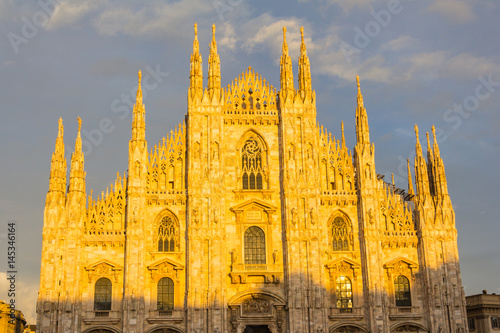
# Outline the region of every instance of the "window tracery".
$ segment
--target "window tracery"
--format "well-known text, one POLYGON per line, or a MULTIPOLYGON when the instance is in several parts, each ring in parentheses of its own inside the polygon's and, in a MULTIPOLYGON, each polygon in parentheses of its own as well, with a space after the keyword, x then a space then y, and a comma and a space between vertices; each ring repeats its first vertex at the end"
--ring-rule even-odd
POLYGON ((338 216, 333 219, 330 227, 331 243, 333 251, 349 251, 350 249, 351 229, 349 223, 342 217, 338 216))
POLYGON ((243 189, 258 190, 263 189, 263 176, 262 153, 262 149, 258 141, 254 138, 249 138, 244 144, 242 150, 242 185, 243 189))
POLYGON ((157 237, 158 241, 158 252, 174 252, 176 247, 176 241, 177 231, 176 224, 173 218, 169 216, 164 216, 161 220, 158 227, 157 237))

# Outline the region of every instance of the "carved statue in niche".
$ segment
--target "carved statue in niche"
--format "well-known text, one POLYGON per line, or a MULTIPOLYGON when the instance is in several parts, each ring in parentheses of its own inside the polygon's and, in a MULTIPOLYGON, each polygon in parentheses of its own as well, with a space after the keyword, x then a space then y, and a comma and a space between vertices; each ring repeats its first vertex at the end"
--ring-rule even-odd
POLYGON ((235 248, 234 247, 230 253, 231 253, 231 262, 233 266, 237 265, 238 258, 238 254, 235 248))
POLYGON ((315 225, 315 222, 316 224, 318 218, 317 214, 315 210, 315 208, 311 208, 310 212, 310 216, 311 224, 315 225))
POLYGON ((297 210, 296 208, 292 208, 291 213, 292 224, 294 224, 294 225, 298 222, 297 219, 298 218, 297 215, 297 210))
POLYGON ((272 254, 273 260, 273 264, 276 264, 277 263, 279 259, 279 255, 278 250, 275 249, 272 254))
POLYGON ((193 219, 196 224, 198 224, 200 222, 199 217, 199 211, 197 209, 193 209, 192 212, 193 219))

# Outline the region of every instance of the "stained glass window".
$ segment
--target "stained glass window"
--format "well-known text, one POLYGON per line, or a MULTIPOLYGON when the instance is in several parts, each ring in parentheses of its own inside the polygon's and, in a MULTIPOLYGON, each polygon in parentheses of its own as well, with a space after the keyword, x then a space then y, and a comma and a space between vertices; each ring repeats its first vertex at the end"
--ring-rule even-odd
POLYGON ((101 278, 97 280, 95 285, 94 304, 94 310, 97 311, 107 310, 111 310, 112 288, 112 284, 110 280, 106 278, 101 278))
POLYGON ((339 276, 336 280, 336 291, 337 309, 346 310, 342 312, 350 312, 353 306, 353 297, 351 280, 345 276, 339 276))
POLYGON ((174 284, 171 278, 165 277, 159 280, 157 287, 157 310, 173 310, 174 306, 174 284))
POLYGON ((399 276, 395 278, 394 283, 396 306, 411 306, 411 295, 409 281, 405 276, 401 275, 399 275, 399 276))
POLYGON ((245 254, 245 265, 266 265, 265 237, 265 235, 262 229, 255 226, 253 226, 248 228, 245 232, 244 238, 245 254))

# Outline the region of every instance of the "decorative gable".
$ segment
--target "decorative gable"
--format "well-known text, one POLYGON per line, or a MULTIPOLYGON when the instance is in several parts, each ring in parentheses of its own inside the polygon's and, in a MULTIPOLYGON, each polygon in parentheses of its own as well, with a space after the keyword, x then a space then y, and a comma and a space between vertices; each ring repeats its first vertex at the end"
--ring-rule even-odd
POLYGON ((272 225, 272 214, 276 212, 277 207, 268 204, 263 201, 256 199, 252 199, 254 200, 249 200, 237 205, 230 208, 230 210, 236 214, 236 223, 253 223, 266 222, 272 225))

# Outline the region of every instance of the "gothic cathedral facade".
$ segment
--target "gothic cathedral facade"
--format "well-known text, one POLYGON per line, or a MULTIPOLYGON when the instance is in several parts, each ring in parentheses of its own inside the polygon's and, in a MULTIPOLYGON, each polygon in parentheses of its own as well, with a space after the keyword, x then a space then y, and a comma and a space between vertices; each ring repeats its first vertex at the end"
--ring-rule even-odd
POLYGON ((408 190, 402 190, 387 182, 375 170, 375 146, 370 141, 368 120, 358 79, 356 118, 356 144, 353 151, 346 147, 343 128, 337 139, 316 122, 315 92, 311 85, 310 65, 303 36, 298 63, 298 87, 294 87, 294 76, 284 28, 279 92, 250 67, 225 88, 221 87, 220 63, 214 35, 210 45, 207 85, 203 86, 202 63, 195 24, 186 120, 150 150, 145 137, 145 114, 141 86, 141 72, 134 109, 127 175, 122 176, 100 197, 87 199, 82 142, 79 129, 71 160, 68 184, 61 119, 51 164, 49 188, 45 204, 40 285, 37 307, 37 331, 42 333, 71 332, 255 333, 400 332, 467 332, 465 302, 460 275, 454 212, 448 193, 444 167, 435 137, 432 146, 427 133, 427 153, 424 157, 416 126, 416 155, 413 169, 408 160, 408 190))

